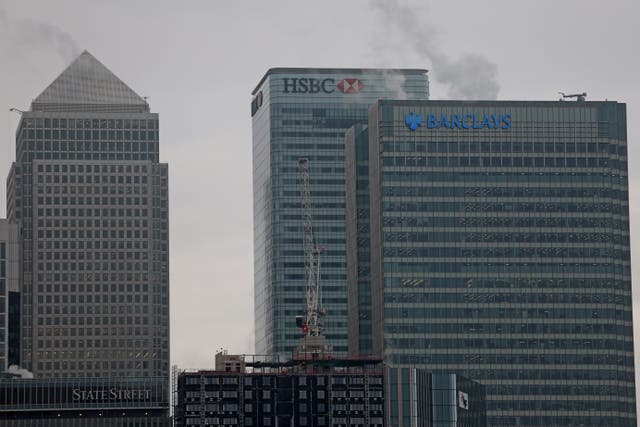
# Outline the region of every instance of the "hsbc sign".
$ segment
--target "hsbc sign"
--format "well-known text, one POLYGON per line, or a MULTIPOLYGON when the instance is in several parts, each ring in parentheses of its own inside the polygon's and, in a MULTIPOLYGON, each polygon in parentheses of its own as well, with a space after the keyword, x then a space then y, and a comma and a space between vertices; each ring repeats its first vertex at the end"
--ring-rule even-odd
POLYGON ((364 89, 364 85, 361 80, 352 78, 343 79, 337 82, 332 78, 319 79, 313 78, 283 78, 284 88, 283 93, 304 93, 313 94, 324 93, 329 94, 333 93, 337 90, 346 94, 354 94, 358 93, 364 89))

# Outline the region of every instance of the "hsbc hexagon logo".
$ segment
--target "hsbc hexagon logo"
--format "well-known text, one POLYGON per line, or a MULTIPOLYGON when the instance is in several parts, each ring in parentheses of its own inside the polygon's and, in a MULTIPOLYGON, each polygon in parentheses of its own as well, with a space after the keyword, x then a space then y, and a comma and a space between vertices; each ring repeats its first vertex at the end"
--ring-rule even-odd
POLYGON ((343 93, 348 94, 354 94, 358 93, 363 90, 364 86, 363 82, 359 79, 347 78, 349 79, 344 79, 338 82, 337 86, 339 90, 343 93))

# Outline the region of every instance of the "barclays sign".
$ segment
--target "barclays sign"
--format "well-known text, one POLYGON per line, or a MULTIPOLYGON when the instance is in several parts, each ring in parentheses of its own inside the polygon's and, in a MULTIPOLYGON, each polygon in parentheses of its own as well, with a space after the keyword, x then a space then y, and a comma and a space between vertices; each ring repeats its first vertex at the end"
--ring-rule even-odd
POLYGON ((512 124, 511 118, 511 114, 494 114, 481 116, 476 114, 458 114, 444 115, 428 114, 425 121, 421 115, 411 112, 405 116, 405 124, 411 131, 415 131, 426 122, 426 129, 433 129, 445 128, 450 129, 499 129, 503 130, 510 129, 512 124))

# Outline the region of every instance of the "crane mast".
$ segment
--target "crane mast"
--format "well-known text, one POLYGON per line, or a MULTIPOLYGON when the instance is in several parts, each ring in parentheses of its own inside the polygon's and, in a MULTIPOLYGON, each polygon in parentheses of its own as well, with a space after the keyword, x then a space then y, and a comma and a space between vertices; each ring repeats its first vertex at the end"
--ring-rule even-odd
POLYGON ((319 336, 322 332, 322 322, 319 317, 323 314, 320 287, 320 256, 322 249, 315 244, 313 233, 312 214, 311 199, 309 181, 309 162, 307 158, 300 158, 298 162, 301 185, 300 189, 304 260, 304 264, 306 284, 306 317, 305 322, 302 326, 303 332, 308 336, 319 336))

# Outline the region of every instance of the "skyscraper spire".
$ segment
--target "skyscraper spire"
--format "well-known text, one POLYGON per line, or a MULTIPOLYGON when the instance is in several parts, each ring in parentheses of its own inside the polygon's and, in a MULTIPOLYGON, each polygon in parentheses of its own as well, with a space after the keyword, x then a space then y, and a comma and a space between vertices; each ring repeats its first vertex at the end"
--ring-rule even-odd
POLYGON ((32 102, 32 111, 57 111, 61 109, 61 105, 65 106, 64 110, 68 112, 71 105, 86 112, 87 106, 94 106, 103 111, 105 105, 114 106, 122 106, 125 111, 149 112, 148 103, 115 75, 91 54, 85 50, 32 102))

